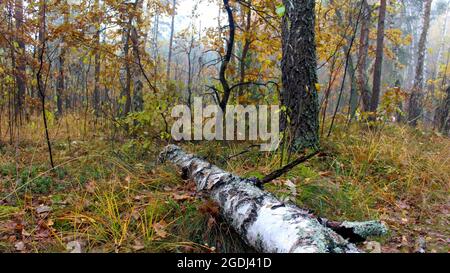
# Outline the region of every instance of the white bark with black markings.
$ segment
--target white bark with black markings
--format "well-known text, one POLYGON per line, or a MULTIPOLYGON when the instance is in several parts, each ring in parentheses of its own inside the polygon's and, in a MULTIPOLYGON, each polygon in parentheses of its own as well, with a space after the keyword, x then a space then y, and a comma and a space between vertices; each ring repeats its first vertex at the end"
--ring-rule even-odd
POLYGON ((218 203, 225 218, 250 246, 254 247, 258 251, 268 253, 294 253, 359 252, 356 247, 334 231, 323 224, 312 214, 291 204, 284 204, 273 195, 257 187, 253 181, 241 178, 225 171, 193 155, 185 153, 180 147, 173 145, 168 145, 160 155, 160 162, 170 161, 182 169, 184 176, 194 180, 199 191, 207 191, 211 198, 218 203))

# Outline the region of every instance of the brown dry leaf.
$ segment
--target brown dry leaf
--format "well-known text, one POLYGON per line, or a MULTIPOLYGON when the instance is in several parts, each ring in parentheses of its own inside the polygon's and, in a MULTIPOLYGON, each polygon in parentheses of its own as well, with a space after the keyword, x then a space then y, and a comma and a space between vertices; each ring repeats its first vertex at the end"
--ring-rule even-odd
POLYGON ((322 172, 319 172, 319 175, 322 177, 329 177, 333 174, 332 173, 331 171, 326 171, 322 172))
POLYGON ((131 177, 129 176, 128 175, 125 179, 126 182, 129 183, 131 182, 131 177))
POLYGON ((155 223, 154 222, 153 227, 157 236, 161 238, 166 238, 168 234, 165 230, 166 226, 167 228, 167 223, 163 220, 159 221, 161 222, 155 223))
POLYGON ((132 248, 134 251, 139 251, 144 249, 145 247, 143 243, 139 240, 135 240, 134 242, 134 246, 133 244, 132 248))
POLYGON ((21 234, 26 237, 28 237, 32 235, 24 229, 23 229, 21 234))
POLYGON ((141 217, 140 213, 138 209, 133 209, 132 213, 131 211, 131 216, 134 220, 138 220, 140 217, 141 219, 141 217))
POLYGON ((173 196, 174 200, 179 201, 183 201, 192 199, 192 197, 190 195, 186 194, 181 194, 173 193, 173 196))
POLYGON ((48 213, 52 211, 52 208, 48 206, 46 206, 42 204, 40 206, 36 208, 36 212, 39 214, 48 213))
POLYGON ((202 213, 209 215, 213 217, 217 217, 219 215, 220 209, 217 203, 209 199, 203 203, 199 206, 199 211, 202 213))

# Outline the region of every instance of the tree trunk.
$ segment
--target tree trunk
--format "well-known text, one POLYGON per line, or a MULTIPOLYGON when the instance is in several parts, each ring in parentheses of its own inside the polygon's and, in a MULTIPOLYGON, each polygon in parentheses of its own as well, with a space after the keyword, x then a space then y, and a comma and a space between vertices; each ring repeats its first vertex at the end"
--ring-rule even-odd
MULTIPOLYGON (((65 40, 63 36, 60 39, 59 47, 58 66, 58 73, 56 81, 57 81, 56 86, 56 96, 57 112, 57 116, 60 117, 63 115, 63 98, 68 95, 69 94, 65 94, 65 67, 65 57, 66 51, 65 40)), ((61 11, 63 14, 63 25, 67 23, 67 13, 65 10, 67 4, 65 1, 61 2, 61 11)), ((68 107, 68 102, 69 98, 66 97, 66 110, 68 107)))
POLYGON ((377 110, 379 102, 381 89, 381 81, 384 50, 384 41, 385 25, 386 9, 387 5, 386 0, 380 0, 379 17, 378 21, 377 38, 376 58, 375 61, 373 81, 373 88, 371 98, 370 111, 375 113, 377 110))
MULTIPOLYGON (((357 82, 355 77, 356 75, 355 70, 355 66, 354 64, 350 46, 352 46, 354 41, 354 37, 346 35, 346 39, 348 44, 344 44, 342 47, 343 54, 348 56, 348 63, 347 72, 350 77, 350 89, 349 110, 348 114, 350 122, 353 119, 356 113, 358 101, 357 82)), ((341 27, 345 27, 343 17, 339 7, 335 7, 337 19, 341 27)), ((330 4, 334 5, 334 0, 330 0, 330 4)), ((356 29, 353 34, 356 36, 356 29)), ((357 25, 354 27, 357 28, 357 25)))
POLYGON ((18 47, 19 54, 17 55, 16 64, 16 69, 15 74, 18 92, 17 95, 15 116, 16 120, 20 117, 23 110, 26 88, 26 59, 25 44, 23 38, 24 33, 23 28, 23 0, 15 0, 15 13, 16 29, 17 31, 16 36, 16 40, 18 47))
POLYGON ((123 50, 124 66, 121 71, 121 78, 123 85, 122 91, 120 99, 125 98, 125 103, 123 106, 121 114, 122 116, 126 116, 131 110, 131 77, 130 56, 129 52, 130 46, 130 34, 131 30, 130 28, 132 21, 132 16, 129 16, 129 19, 127 25, 123 27, 122 38, 123 46, 123 50))
MULTIPOLYGON (((244 43, 242 47, 242 53, 240 59, 239 67, 240 79, 240 83, 244 83, 245 82, 246 74, 246 69, 250 47, 252 41, 251 40, 248 36, 250 32, 251 26, 251 15, 252 11, 248 6, 248 8, 243 5, 241 6, 242 10, 242 15, 243 19, 245 16, 245 38, 244 43)), ((240 96, 244 95, 244 92, 245 86, 240 86, 239 88, 238 99, 238 104, 240 96)), ((251 0, 249 0, 247 4, 251 7, 251 0)))
POLYGON ((445 49, 446 43, 447 29, 447 25, 448 17, 450 9, 450 1, 447 7, 444 19, 444 23, 442 27, 441 36, 441 41, 439 45, 438 50, 431 74, 431 82, 428 86, 432 101, 432 109, 436 109, 436 105, 437 103, 435 95, 435 88, 436 84, 435 82, 439 72, 439 65, 441 64, 441 60, 444 54, 442 54, 444 49, 445 49))
POLYGON ((191 57, 194 44, 194 37, 193 32, 191 38, 189 45, 189 48, 187 52, 188 70, 188 74, 187 89, 188 95, 187 104, 190 109, 192 109, 192 82, 193 74, 192 59, 191 57))
POLYGON ((133 103, 132 112, 139 112, 144 110, 143 90, 142 73, 141 68, 140 70, 139 63, 141 62, 140 53, 141 55, 140 41, 137 30, 134 26, 130 26, 132 29, 131 34, 131 38, 133 50, 134 57, 133 72, 133 103))
POLYGON ((229 37, 227 40, 226 49, 226 53, 222 61, 219 73, 219 78, 222 86, 223 92, 222 100, 221 98, 219 105, 222 111, 225 113, 227 104, 228 104, 229 98, 231 94, 231 89, 228 82, 226 78, 226 74, 229 63, 230 63, 233 52, 234 47, 235 33, 236 28, 232 11, 232 9, 229 3, 229 0, 223 0, 224 7, 227 13, 229 25, 229 37))
MULTIPOLYGON (((101 18, 97 15, 99 19, 97 22, 98 25, 96 31, 95 38, 94 36, 96 48, 95 49, 94 72, 94 80, 93 101, 93 106, 95 115, 97 118, 99 114, 100 94, 100 73, 101 69, 100 56, 100 30, 101 18)), ((97 14, 100 11, 99 8, 99 0, 95 0, 94 5, 94 9, 97 14)))
POLYGON ((363 0, 363 13, 361 21, 360 39, 360 43, 358 55, 358 59, 357 78, 358 88, 362 98, 362 103, 363 111, 366 112, 370 111, 370 99, 371 101, 370 90, 368 84, 367 65, 367 61, 369 46, 370 23, 371 15, 371 11, 369 6, 367 0, 363 0))
POLYGON ((359 252, 359 250, 340 235, 352 234, 352 237, 366 238, 370 235, 383 235, 386 231, 386 227, 381 223, 374 221, 358 223, 346 222, 340 223, 332 222, 316 217, 309 212, 294 205, 282 202, 273 195, 256 186, 253 181, 239 177, 224 171, 209 163, 190 154, 186 154, 180 147, 173 145, 168 145, 160 155, 160 161, 170 161, 182 169, 183 177, 192 179, 196 183, 198 191, 206 192, 219 206, 223 215, 227 221, 245 241, 249 245, 259 252, 270 253, 326 253, 359 252))
POLYGON ((316 66, 316 53, 315 34, 314 30, 315 24, 315 0, 303 0, 299 1, 285 0, 283 2, 286 9, 286 13, 283 19, 282 26, 282 47, 283 55, 281 64, 282 70, 282 74, 283 88, 281 96, 281 103, 286 109, 281 118, 281 122, 280 126, 282 130, 287 129, 293 139, 291 149, 299 149, 318 146, 319 138, 319 107, 318 96, 316 88, 317 81, 316 66))
POLYGON ((437 124, 438 129, 441 133, 445 135, 450 136, 450 87, 448 87, 446 91, 446 96, 437 110, 435 120, 437 124))
POLYGON ((173 0, 172 10, 171 21, 171 27, 169 43, 169 48, 167 64, 167 81, 170 81, 171 73, 172 52, 173 48, 174 28, 175 22, 176 4, 176 0, 173 0))
POLYGON ((416 126, 419 119, 421 118, 423 110, 423 104, 424 72, 424 63, 426 47, 427 37, 430 24, 430 19, 432 0, 426 0, 423 21, 423 27, 421 36, 419 41, 418 52, 418 58, 417 62, 415 78, 412 92, 410 97, 409 106, 408 117, 408 121, 412 126, 416 126))

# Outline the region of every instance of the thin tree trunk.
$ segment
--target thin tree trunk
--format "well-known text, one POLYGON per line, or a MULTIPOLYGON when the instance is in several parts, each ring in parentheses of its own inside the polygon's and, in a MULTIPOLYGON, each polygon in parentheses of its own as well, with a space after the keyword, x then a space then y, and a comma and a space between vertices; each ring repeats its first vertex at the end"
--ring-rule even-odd
POLYGON ((422 32, 419 43, 418 50, 418 55, 415 78, 412 92, 410 97, 409 106, 408 117, 408 121, 410 125, 415 127, 420 119, 422 115, 423 111, 423 103, 424 73, 424 61, 426 52, 426 45, 428 32, 430 25, 430 20, 432 0, 426 0, 425 5, 423 21, 423 27, 422 32))
POLYGON ((376 57, 375 61, 373 81, 373 88, 371 98, 370 111, 375 113, 377 110, 379 102, 381 89, 382 67, 383 63, 384 47, 385 21, 386 15, 387 1, 385 0, 380 0, 379 16, 378 20, 377 39, 376 57))
POLYGON ((436 117, 435 119, 437 123, 438 129, 441 133, 445 135, 450 136, 450 87, 448 87, 446 91, 446 95, 444 99, 439 107, 436 112, 436 117))
MULTIPOLYGON (((345 34, 348 45, 344 44, 342 48, 343 53, 348 56, 348 64, 347 68, 350 78, 350 89, 349 106, 349 110, 348 114, 349 116, 349 120, 353 119, 357 109, 357 104, 359 100, 358 97, 356 76, 355 67, 351 53, 351 49, 350 46, 352 46, 356 35, 356 30, 358 26, 359 22, 355 25, 354 36, 348 36, 345 34)), ((339 23, 344 28, 344 21, 339 7, 335 7, 336 11, 336 15, 339 23)), ((334 5, 334 0, 330 0, 330 3, 334 5)))
POLYGON ((173 48, 174 28, 175 24, 176 4, 176 0, 173 0, 172 8, 171 23, 171 27, 169 43, 169 48, 167 66, 167 77, 166 75, 167 81, 170 81, 171 77, 171 73, 172 53, 173 48))
POLYGON ((123 48, 124 66, 122 69, 121 77, 123 82, 123 87, 121 97, 125 97, 125 103, 123 106, 121 115, 126 117, 131 110, 131 79, 130 56, 129 52, 130 46, 130 34, 131 30, 130 28, 132 21, 132 16, 129 16, 128 22, 123 28, 122 36, 123 48))
POLYGON ((192 33, 190 44, 189 42, 189 48, 187 53, 188 69, 188 80, 187 85, 188 97, 188 101, 187 103, 189 108, 191 109, 192 105, 192 80, 193 74, 192 61, 191 57, 193 48, 194 41, 194 37, 192 33))
MULTIPOLYGON (((100 79, 101 65, 100 60, 100 29, 101 19, 99 16, 97 23, 98 25, 96 31, 95 38, 94 36, 96 46, 95 50, 94 71, 94 80, 93 101, 93 106, 96 117, 98 117, 99 113, 100 97, 100 79)), ((99 11, 99 0, 95 0, 94 5, 94 9, 97 14, 99 11)))
POLYGON ((450 9, 450 2, 447 7, 444 19, 444 23, 442 27, 441 38, 441 42, 440 42, 438 50, 434 64, 431 74, 431 82, 428 86, 431 97, 432 103, 432 109, 436 109, 436 106, 438 102, 436 99, 435 93, 436 85, 436 78, 438 77, 439 71, 439 65, 441 64, 441 60, 443 56, 443 51, 445 48, 445 44, 446 46, 445 40, 447 33, 447 25, 448 17, 450 9))
POLYGON ((15 0, 15 9, 16 31, 16 40, 18 47, 19 53, 16 60, 16 70, 15 74, 16 78, 17 90, 18 91, 17 96, 15 116, 16 120, 21 120, 21 114, 24 109, 24 103, 26 88, 26 59, 25 44, 23 38, 24 33, 23 28, 23 0, 15 0))
MULTIPOLYGON (((248 9, 246 13, 243 12, 243 16, 245 16, 245 32, 244 36, 245 36, 244 44, 242 47, 242 52, 240 60, 239 68, 240 76, 240 83, 244 83, 245 82, 246 74, 246 70, 248 55, 250 48, 251 42, 252 42, 248 35, 250 33, 251 25, 251 9, 243 6, 240 8, 244 9, 248 9)), ((243 95, 245 87, 241 86, 239 88, 238 99, 238 103, 239 101, 239 97, 243 95)), ((252 2, 249 0, 247 4, 251 6, 252 2)))
POLYGON ((232 9, 229 3, 229 0, 223 0, 224 7, 227 13, 229 25, 229 37, 227 40, 226 49, 226 53, 222 61, 219 73, 219 76, 223 91, 223 95, 219 105, 222 111, 225 113, 227 104, 228 104, 229 98, 231 94, 231 89, 227 80, 226 75, 227 69, 232 57, 234 45, 236 25, 235 24, 232 9))
POLYGON ((44 66, 44 57, 46 45, 46 4, 45 0, 40 0, 39 7, 39 20, 40 24, 39 29, 39 48, 38 52, 39 58, 39 63, 40 65, 36 77, 39 92, 41 99, 41 104, 42 114, 44 125, 45 133, 49 155, 51 166, 53 168, 55 167, 53 159, 52 150, 49 134, 46 114, 45 109, 46 87, 46 80, 45 83, 42 79, 42 74, 44 66))
MULTIPOLYGON (((65 66, 65 59, 66 49, 64 36, 62 36, 60 40, 59 47, 60 52, 58 58, 59 61, 58 66, 58 71, 56 87, 56 92, 57 112, 57 116, 60 117, 63 115, 63 99, 66 95, 66 110, 68 107, 68 94, 65 94, 65 72, 64 74, 65 66)), ((64 14, 63 25, 67 23, 67 16, 65 11, 63 11, 66 8, 63 6, 68 4, 65 1, 61 2, 62 7, 61 8, 64 14)))

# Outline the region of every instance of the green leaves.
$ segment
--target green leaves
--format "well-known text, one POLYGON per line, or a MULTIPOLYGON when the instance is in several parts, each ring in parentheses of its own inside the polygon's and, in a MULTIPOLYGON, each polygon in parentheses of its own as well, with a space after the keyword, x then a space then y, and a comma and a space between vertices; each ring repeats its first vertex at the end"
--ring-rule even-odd
POLYGON ((284 5, 282 4, 278 6, 277 5, 276 12, 276 13, 280 18, 284 16, 286 11, 286 9, 284 5))

